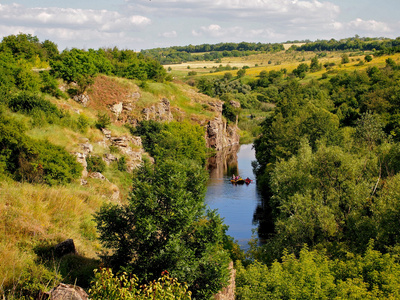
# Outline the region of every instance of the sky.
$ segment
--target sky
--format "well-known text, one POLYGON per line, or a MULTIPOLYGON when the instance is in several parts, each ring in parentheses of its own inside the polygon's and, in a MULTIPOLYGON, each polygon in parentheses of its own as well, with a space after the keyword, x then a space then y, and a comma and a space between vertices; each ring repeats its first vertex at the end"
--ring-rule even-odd
POLYGON ((30 34, 38 37, 40 41, 49 40, 56 43, 60 51, 67 48, 94 49, 116 47, 123 49, 141 50, 162 47, 208 44, 216 44, 222 42, 247 42, 278 43, 296 40, 320 40, 339 39, 357 36, 364 37, 381 37, 396 38, 400 36, 400 0, 329 0, 325 1, 315 0, 9 0, 0 0, 0 37, 21 33, 30 34))

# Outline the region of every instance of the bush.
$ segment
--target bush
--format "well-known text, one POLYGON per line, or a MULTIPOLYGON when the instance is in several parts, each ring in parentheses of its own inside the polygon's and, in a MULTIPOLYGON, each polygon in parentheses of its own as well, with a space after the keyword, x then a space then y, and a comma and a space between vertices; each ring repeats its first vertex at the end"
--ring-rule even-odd
POLYGON ((57 106, 52 103, 41 96, 27 92, 23 92, 10 99, 8 106, 15 112, 19 112, 30 115, 34 110, 42 111, 48 114, 54 115, 60 118, 62 115, 61 111, 57 107, 57 106))
POLYGON ((126 158, 123 156, 118 160, 117 165, 119 171, 123 172, 127 170, 126 158))
POLYGON ((87 163, 87 171, 90 172, 99 172, 101 173, 105 171, 106 165, 102 158, 97 156, 91 156, 86 159, 87 163))
POLYGON ((79 131, 82 133, 86 133, 90 123, 88 118, 84 115, 80 114, 76 123, 79 131))
POLYGON ((101 129, 106 128, 111 124, 111 120, 109 115, 106 113, 99 113, 97 117, 98 117, 98 119, 95 125, 96 127, 97 128, 101 130, 101 129))
POLYGON ((118 273, 117 275, 114 275, 111 269, 103 268, 99 270, 95 270, 95 277, 89 290, 90 299, 95 300, 111 299, 118 300, 126 300, 155 299, 153 300, 176 299, 187 300, 191 299, 191 293, 186 284, 180 284, 176 278, 171 278, 166 271, 162 273, 160 278, 151 282, 146 285, 139 286, 139 281, 137 275, 129 275, 125 272, 118 273))
POLYGON ((35 183, 57 184, 70 182, 74 179, 79 178, 83 167, 77 162, 75 157, 70 154, 63 148, 52 144, 47 141, 37 141, 28 137, 23 133, 24 127, 14 120, 2 116, 0 119, 0 168, 13 177, 16 181, 25 181, 35 183))

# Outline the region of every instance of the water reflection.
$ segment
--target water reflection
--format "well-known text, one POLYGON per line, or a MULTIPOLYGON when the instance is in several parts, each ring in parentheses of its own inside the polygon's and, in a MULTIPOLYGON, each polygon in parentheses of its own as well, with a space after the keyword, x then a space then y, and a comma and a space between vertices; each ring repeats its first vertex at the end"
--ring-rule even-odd
POLYGON ((213 209, 217 209, 224 221, 229 227, 227 234, 231 236, 246 250, 248 242, 251 238, 252 232, 257 227, 253 222, 253 216, 257 206, 261 201, 257 188, 254 175, 252 169, 251 163, 255 158, 255 153, 251 145, 243 145, 225 149, 217 153, 217 155, 209 160, 208 168, 210 175, 206 197, 206 203, 213 209), (232 174, 239 175, 243 178, 249 177, 254 180, 250 185, 233 185, 230 181, 232 174))

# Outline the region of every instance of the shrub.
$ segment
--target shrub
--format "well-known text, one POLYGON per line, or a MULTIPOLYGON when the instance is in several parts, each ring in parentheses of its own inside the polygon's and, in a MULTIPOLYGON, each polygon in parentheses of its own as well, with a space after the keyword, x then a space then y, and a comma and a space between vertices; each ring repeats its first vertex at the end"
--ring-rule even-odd
POLYGON ((91 156, 86 159, 87 163, 87 168, 88 172, 104 172, 106 165, 102 158, 97 156, 91 156))
POLYGON ((76 123, 79 131, 82 133, 86 133, 90 123, 88 118, 84 115, 80 114, 76 123))
POLYGON ((127 170, 126 158, 123 156, 118 160, 117 165, 119 171, 123 172, 127 170))
POLYGON ((57 106, 41 96, 27 92, 23 92, 18 94, 10 100, 9 105, 10 109, 16 112, 20 112, 26 114, 31 114, 35 110, 39 110, 44 112, 47 114, 51 114, 61 118, 62 114, 61 111, 57 107, 57 106))
POLYGON ((52 144, 47 141, 37 141, 28 137, 23 133, 24 127, 14 120, 2 116, 0 123, 0 167, 17 181, 25 181, 35 183, 44 183, 51 184, 67 183, 79 177, 83 167, 77 162, 75 157, 70 154, 63 148, 52 144))
POLYGON ((155 280, 146 285, 139 286, 139 281, 137 275, 129 275, 125 272, 118 273, 117 275, 114 275, 111 269, 103 268, 99 270, 95 270, 95 277, 89 290, 90 299, 95 300, 111 299, 120 300, 126 300, 155 299, 153 300, 176 299, 187 300, 191 299, 191 293, 188 289, 186 284, 179 283, 176 278, 171 278, 166 271, 162 273, 160 278, 157 281, 155 280))
POLYGON ((95 125, 98 129, 106 128, 111 124, 111 120, 109 115, 106 113, 99 113, 98 115, 98 119, 95 125))

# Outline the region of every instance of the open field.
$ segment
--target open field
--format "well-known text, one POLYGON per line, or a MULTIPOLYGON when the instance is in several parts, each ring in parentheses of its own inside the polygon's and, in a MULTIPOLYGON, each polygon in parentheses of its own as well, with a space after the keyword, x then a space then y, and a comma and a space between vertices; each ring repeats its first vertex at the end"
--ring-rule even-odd
MULTIPOLYGON (((195 72, 197 76, 221 76, 225 73, 229 72, 235 76, 238 69, 245 67, 250 67, 246 71, 246 76, 255 77, 262 71, 266 71, 286 69, 288 73, 292 72, 300 63, 310 64, 311 60, 317 53, 309 51, 298 52, 296 51, 282 51, 277 53, 259 54, 242 57, 234 57, 222 58, 220 62, 206 61, 195 61, 172 65, 164 65, 166 69, 171 68, 171 73, 174 77, 187 78, 189 72, 195 72), (220 66, 228 66, 238 68, 234 70, 217 72, 214 71, 220 66)), ((349 54, 350 63, 341 65, 341 56, 343 52, 337 52, 324 52, 324 56, 318 58, 319 62, 323 65, 327 63, 333 63, 334 65, 331 69, 331 71, 363 69, 374 66, 384 66, 388 56, 374 57, 372 61, 367 63, 364 60, 365 55, 370 54, 366 52, 357 52, 349 54)), ((328 70, 323 67, 321 71, 313 73, 308 73, 306 77, 319 78, 328 70)), ((390 55, 396 61, 400 61, 400 54, 390 55)))

